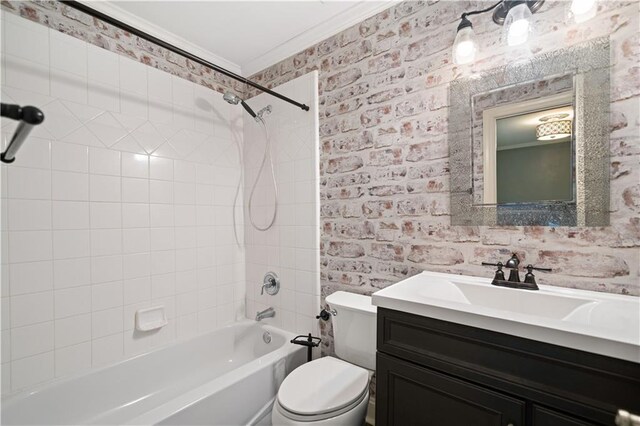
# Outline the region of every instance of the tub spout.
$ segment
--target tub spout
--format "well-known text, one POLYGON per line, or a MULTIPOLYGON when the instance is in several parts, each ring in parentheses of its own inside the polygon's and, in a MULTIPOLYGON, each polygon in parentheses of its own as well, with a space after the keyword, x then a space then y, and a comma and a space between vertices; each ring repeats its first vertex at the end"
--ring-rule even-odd
POLYGON ((257 312, 255 320, 257 321, 261 321, 262 319, 274 317, 275 316, 275 312, 274 308, 270 307, 263 311, 257 312))

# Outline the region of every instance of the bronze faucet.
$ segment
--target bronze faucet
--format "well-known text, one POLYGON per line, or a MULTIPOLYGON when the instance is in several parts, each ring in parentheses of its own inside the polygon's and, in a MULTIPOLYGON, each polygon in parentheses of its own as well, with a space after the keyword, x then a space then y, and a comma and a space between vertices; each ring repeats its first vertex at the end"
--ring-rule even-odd
POLYGON ((527 272, 523 283, 520 281, 519 270, 520 261, 516 253, 513 253, 511 258, 504 264, 502 262, 492 263, 482 262, 482 265, 498 267, 491 283, 492 285, 531 290, 539 290, 532 270, 551 272, 551 268, 538 268, 530 264, 526 266, 527 272), (503 266, 510 269, 509 279, 505 280, 504 270, 502 270, 503 266))

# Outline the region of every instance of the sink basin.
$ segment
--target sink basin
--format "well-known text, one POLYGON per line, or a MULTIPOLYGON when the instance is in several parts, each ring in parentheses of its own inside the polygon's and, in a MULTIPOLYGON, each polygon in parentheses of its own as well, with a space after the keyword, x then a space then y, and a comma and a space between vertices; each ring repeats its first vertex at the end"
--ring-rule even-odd
POLYGON ((640 298, 541 285, 538 291, 501 287, 490 285, 492 279, 430 272, 424 272, 372 294, 373 304, 381 307, 481 328, 623 359, 640 362, 640 298))
POLYGON ((540 316, 548 318, 561 319, 566 317, 579 307, 596 302, 592 299, 570 297, 563 295, 551 294, 534 291, 482 285, 451 281, 441 280, 434 285, 430 285, 420 290, 421 296, 478 306, 521 314, 540 316), (436 289, 437 285, 441 287, 436 289))

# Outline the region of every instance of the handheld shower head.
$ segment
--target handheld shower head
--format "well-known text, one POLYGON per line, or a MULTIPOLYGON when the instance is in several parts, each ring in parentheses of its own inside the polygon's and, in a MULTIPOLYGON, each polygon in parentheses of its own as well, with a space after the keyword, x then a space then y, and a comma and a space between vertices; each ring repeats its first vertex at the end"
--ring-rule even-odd
POLYGON ((231 92, 225 92, 223 96, 223 99, 230 104, 235 105, 239 103, 243 106, 243 107, 253 118, 257 120, 257 115, 243 100, 233 93, 231 92))
POLYGON ((240 98, 238 96, 231 92, 228 91, 224 93, 223 98, 226 102, 230 103, 228 104, 236 105, 240 102, 240 98))

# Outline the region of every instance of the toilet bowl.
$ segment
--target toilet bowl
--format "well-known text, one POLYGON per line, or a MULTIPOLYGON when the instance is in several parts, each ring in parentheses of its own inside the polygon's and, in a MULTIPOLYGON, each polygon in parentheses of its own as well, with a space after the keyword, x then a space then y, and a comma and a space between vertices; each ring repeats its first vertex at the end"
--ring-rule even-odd
POLYGON ((375 370, 375 342, 376 308, 372 306, 370 297, 344 292, 336 292, 325 299, 335 314, 332 318, 333 323, 335 352, 338 357, 323 357, 302 365, 286 377, 279 390, 272 412, 272 425, 304 425, 311 426, 322 425, 363 426, 369 402, 369 384, 370 372, 375 370))

